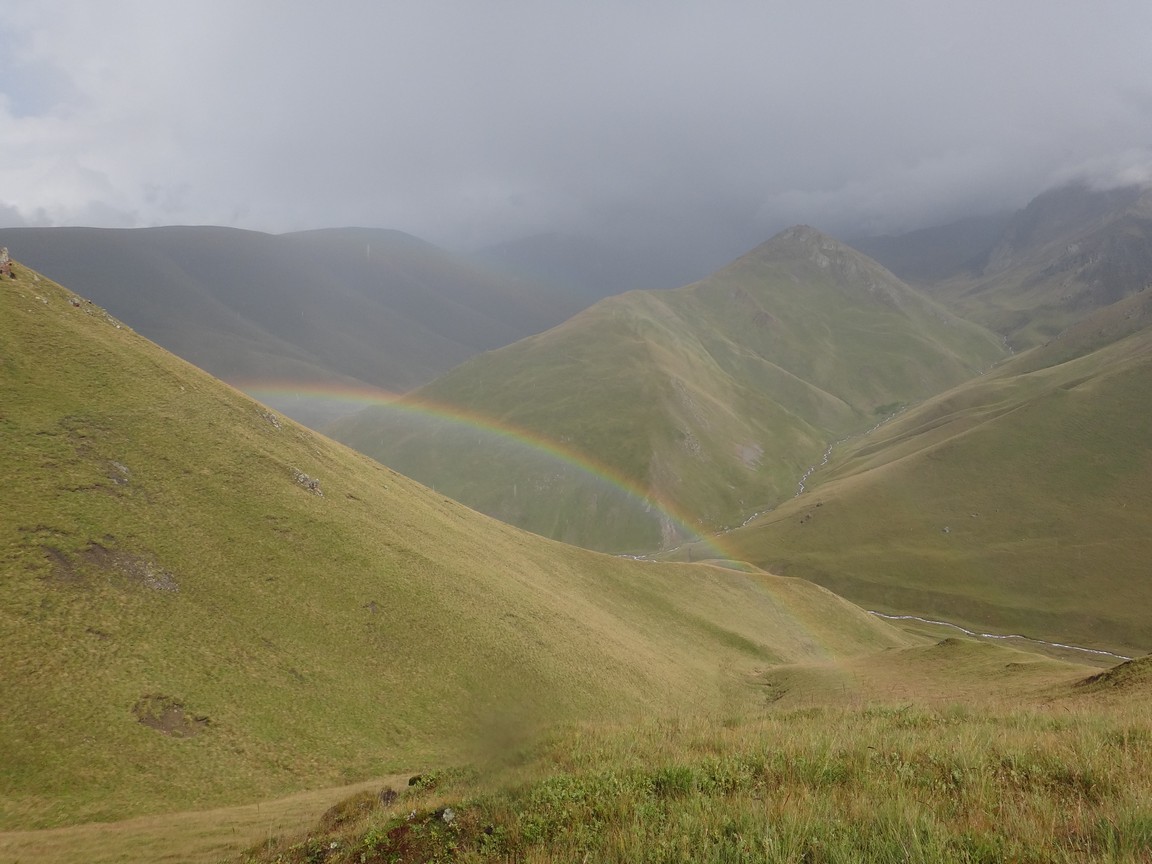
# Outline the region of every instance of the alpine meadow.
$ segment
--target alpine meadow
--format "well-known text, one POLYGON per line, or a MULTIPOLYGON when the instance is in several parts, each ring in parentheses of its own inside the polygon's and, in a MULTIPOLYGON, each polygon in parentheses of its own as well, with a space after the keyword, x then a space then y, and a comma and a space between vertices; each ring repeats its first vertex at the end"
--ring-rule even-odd
POLYGON ((1147 190, 1071 185, 1042 194, 1021 211, 848 244, 806 225, 785 230, 698 282, 603 297, 583 280, 609 277, 546 257, 579 248, 550 238, 499 252, 534 264, 515 276, 395 232, 340 230, 273 236, 229 229, 5 230, 13 255, 0 274, 0 653, 0 862, 552 862, 1147 861, 1152 859, 1152 592, 1148 580, 1152 474, 1152 247, 1147 190), (376 405, 335 419, 332 405, 282 398, 312 429, 189 363, 195 361, 258 394, 278 378, 380 394, 376 405))
POLYGON ((988 2, 423 2, 4 0, 0 3, 0 864, 1152 864, 1152 2, 988 2))

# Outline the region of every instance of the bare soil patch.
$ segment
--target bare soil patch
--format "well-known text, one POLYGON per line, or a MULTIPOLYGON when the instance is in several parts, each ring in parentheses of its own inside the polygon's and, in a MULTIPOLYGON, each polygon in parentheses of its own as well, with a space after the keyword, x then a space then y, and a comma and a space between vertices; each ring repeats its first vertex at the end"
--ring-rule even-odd
POLYGON ((174 737, 191 737, 203 731, 211 724, 207 716, 189 714, 183 703, 172 697, 159 694, 147 694, 137 701, 132 710, 138 721, 144 725, 174 737))

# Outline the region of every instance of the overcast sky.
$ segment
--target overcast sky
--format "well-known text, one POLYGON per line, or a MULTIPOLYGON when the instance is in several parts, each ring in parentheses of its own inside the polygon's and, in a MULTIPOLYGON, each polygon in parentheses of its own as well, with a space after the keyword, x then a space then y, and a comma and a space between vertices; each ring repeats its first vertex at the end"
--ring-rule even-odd
POLYGON ((1152 144, 1152 2, 1038 0, 867 2, 629 2, 625 0, 414 0, 410 2, 248 0, 4 0, 0 9, 0 225, 88 225, 219 224, 270 231, 350 225, 396 228, 459 249, 542 231, 600 231, 682 244, 728 236, 758 242, 786 225, 804 221, 837 233, 901 231, 980 211, 1019 206, 1048 186, 1084 173, 1100 182, 1146 179, 1152 144))

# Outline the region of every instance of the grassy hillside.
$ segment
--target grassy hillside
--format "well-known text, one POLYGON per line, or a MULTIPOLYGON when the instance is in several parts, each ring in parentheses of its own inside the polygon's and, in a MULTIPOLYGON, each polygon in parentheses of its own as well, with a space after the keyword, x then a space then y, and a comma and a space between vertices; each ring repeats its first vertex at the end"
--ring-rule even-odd
POLYGON ((596 548, 634 551, 674 544, 688 531, 707 531, 740 523, 750 514, 790 496, 806 466, 818 460, 830 440, 873 425, 888 412, 977 374, 1001 355, 999 340, 979 327, 957 319, 870 260, 808 227, 788 230, 702 282, 671 291, 629 293, 602 301, 559 327, 469 361, 416 392, 400 409, 371 409, 330 427, 333 436, 487 513, 542 533, 596 548), (632 510, 573 470, 524 456, 525 450, 478 436, 461 414, 561 444, 659 505, 632 510))
POLYGON ((1152 651, 1152 584, 1147 563, 1152 555, 1152 496, 1152 292, 1145 291, 1095 314, 1042 347, 1017 357, 991 373, 913 408, 870 435, 838 447, 827 467, 812 477, 813 490, 724 539, 734 554, 775 570, 811 578, 870 608, 916 614, 962 624, 1135 654, 1152 651))
POLYGON ((235 860, 247 862, 480 862, 492 860, 646 862, 948 861, 1143 862, 1151 855, 1152 690, 1116 684, 1142 676, 1142 670, 1121 668, 1088 678, 1080 669, 996 646, 947 639, 938 645, 888 652, 852 663, 840 681, 818 690, 819 670, 798 668, 789 674, 807 690, 800 701, 769 687, 770 709, 747 716, 578 728, 558 732, 505 769, 443 771, 383 803, 375 793, 360 794, 331 809, 304 834, 270 840, 235 860), (1100 687, 1125 693, 1102 699, 1100 687), (899 691, 879 689, 888 682, 904 684, 899 691), (920 683, 936 689, 931 695, 915 688, 920 683))
MULTIPOLYGON (((15 257, 85 295, 151 339, 216 376, 243 385, 255 381, 350 385, 360 382, 391 390, 405 390, 427 381, 478 352, 501 346, 559 323, 595 299, 491 271, 401 232, 345 228, 274 235, 217 227, 168 227, 148 229, 33 228, 0 230, 0 246, 8 246, 15 257)), ((308 406, 285 402, 285 410, 306 411, 308 406)))
POLYGON ((0 828, 29 828, 258 800, 300 789, 340 785, 407 767, 513 746, 519 731, 563 719, 733 710, 756 696, 753 676, 766 664, 860 652, 905 641, 897 632, 822 589, 805 582, 702 566, 665 566, 612 558, 546 541, 481 516, 268 410, 155 346, 98 307, 17 263, 15 280, 0 280, 0 513, 0 754, 0 828))

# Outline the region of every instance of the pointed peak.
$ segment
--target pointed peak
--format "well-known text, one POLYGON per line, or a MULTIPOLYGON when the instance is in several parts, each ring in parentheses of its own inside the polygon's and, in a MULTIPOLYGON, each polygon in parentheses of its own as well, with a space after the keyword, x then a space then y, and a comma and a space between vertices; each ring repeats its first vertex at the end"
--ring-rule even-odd
POLYGON ((867 256, 813 227, 808 225, 796 225, 781 232, 750 252, 747 257, 758 259, 775 258, 803 259, 813 263, 822 269, 828 268, 857 270, 866 263, 875 264, 867 256))
POLYGON ((788 249, 809 252, 817 251, 827 253, 833 252, 839 254, 860 254, 841 242, 810 225, 803 224, 793 226, 777 234, 761 245, 760 249, 784 250, 788 249))
POLYGON ((812 238, 822 238, 828 236, 818 229, 808 224, 797 224, 779 233, 776 237, 781 238, 807 239, 812 238))

